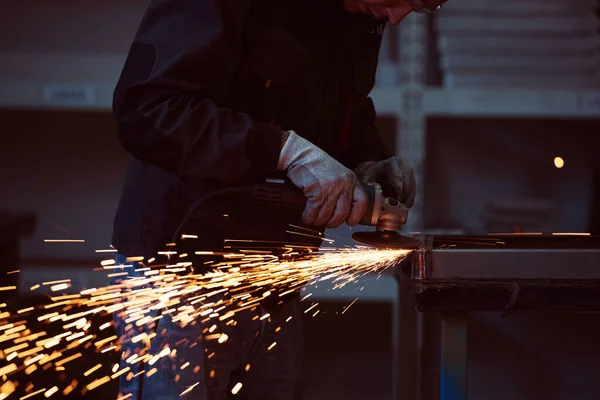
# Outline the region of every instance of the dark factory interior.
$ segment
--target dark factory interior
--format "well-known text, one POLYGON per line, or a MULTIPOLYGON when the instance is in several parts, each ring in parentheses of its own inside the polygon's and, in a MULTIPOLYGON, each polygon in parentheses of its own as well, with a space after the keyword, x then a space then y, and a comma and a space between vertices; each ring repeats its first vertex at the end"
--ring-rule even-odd
POLYGON ((2 1, 0 18, 0 400, 55 398, 75 399, 324 400, 592 400, 600 399, 600 156, 600 3, 596 0, 81 0, 2 1), (230 19, 249 6, 270 11, 257 17, 277 20, 273 41, 264 43, 248 78, 279 65, 263 86, 241 83, 240 109, 210 112, 231 101, 219 79, 245 65, 226 59, 238 43, 230 19), (125 249, 151 235, 134 229, 162 218, 156 208, 173 200, 158 188, 171 178, 181 182, 172 198, 185 191, 187 167, 200 169, 202 188, 186 205, 201 210, 188 222, 193 231, 172 230, 173 243, 159 242, 155 269, 148 254, 125 249), (306 213, 320 189, 340 198, 358 202, 357 187, 366 204, 360 223, 314 228, 289 222, 280 215, 306 213), (280 176, 296 185, 288 192, 261 175, 249 195, 235 193, 209 207, 201 202, 212 188, 226 193, 244 167, 255 172, 274 160, 280 176), (243 332, 245 326, 260 326, 251 340, 266 348, 263 359, 250 352, 229 376, 221 373, 217 349, 233 346, 238 336, 218 332, 243 332), (167 329, 143 336, 173 314, 204 330, 186 346, 154 347, 167 329), (379 136, 390 158, 371 159, 366 139, 344 160, 354 136, 310 137, 312 112, 319 112, 319 130, 379 136), (276 227, 267 236, 282 240, 276 248, 229 246, 230 242, 252 242, 262 223, 276 227), (377 116, 361 130, 353 97, 371 98, 377 116), (275 310, 299 303, 298 339, 283 335, 291 319, 275 310), (317 68, 327 69, 324 93, 313 94, 306 83, 317 68), (381 162, 379 171, 382 185, 368 186, 359 166, 381 162), (181 36, 205 53, 162 59, 169 51, 182 52, 181 36), (293 46, 299 44, 334 61, 310 64, 293 46), (287 366, 299 364, 293 394, 282 389, 287 366), (136 375, 128 344, 149 344, 138 356, 142 370, 136 375), (349 46, 354 58, 329 54, 348 45, 345 34, 362 38, 349 46), (146 40, 157 48, 150 62, 135 45, 146 40), (281 149, 267 140, 280 122, 284 133, 281 149), (412 195, 388 197, 400 179, 406 192, 413 178, 412 195), (127 308, 125 332, 138 331, 140 336, 126 337, 115 316, 127 308), (345 104, 341 85, 351 75, 356 81, 345 104), (301 207, 279 204, 286 195, 301 195, 301 207), (217 39, 198 36, 222 25, 227 33, 217 39), (273 107, 276 121, 260 120, 261 107, 273 107), (132 265, 148 273, 119 280, 132 265), (301 236, 322 246, 290 244, 301 236), (144 283, 131 293, 126 290, 128 279, 144 283), (245 137, 235 136, 249 120, 253 127, 245 137), (291 20, 270 12, 293 8, 291 20), (275 331, 264 343, 257 340, 271 325, 275 331), (264 106, 270 88, 279 104, 264 106), (230 228, 229 222, 238 216, 249 224, 230 228), (189 96, 192 100, 179 115, 177 105, 189 96), (301 347, 301 362, 286 353, 301 347), (282 298, 271 311, 265 298, 282 298), (159 305, 169 312, 152 318, 159 305), (260 206, 235 205, 260 199, 260 206), (377 19, 379 10, 386 11, 385 24, 377 19), (142 381, 136 392, 125 386, 142 381), (270 375, 261 377, 261 361, 270 375), (155 126, 147 123, 161 111, 155 126), (281 150, 275 160, 267 151, 281 150))

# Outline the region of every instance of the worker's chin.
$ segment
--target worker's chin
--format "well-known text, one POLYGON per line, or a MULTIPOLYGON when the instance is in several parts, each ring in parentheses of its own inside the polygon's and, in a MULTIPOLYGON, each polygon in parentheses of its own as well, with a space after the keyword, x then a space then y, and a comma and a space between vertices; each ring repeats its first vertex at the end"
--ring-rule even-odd
POLYGON ((361 3, 354 0, 342 0, 342 5, 344 9, 350 13, 355 14, 361 14, 365 13, 365 8, 364 3, 361 3))
POLYGON ((381 10, 377 10, 375 13, 372 8, 361 2, 351 1, 343 1, 344 9, 348 12, 352 14, 361 15, 366 15, 381 21, 388 21, 390 16, 386 13, 381 10))
POLYGON ((397 9, 391 11, 388 16, 388 20, 391 24, 395 25, 398 24, 407 16, 413 11, 409 9, 397 9))
POLYGON ((413 9, 406 3, 401 3, 392 7, 383 7, 363 1, 351 0, 342 0, 342 4, 345 10, 353 14, 365 14, 382 21, 387 21, 395 25, 402 21, 413 9))

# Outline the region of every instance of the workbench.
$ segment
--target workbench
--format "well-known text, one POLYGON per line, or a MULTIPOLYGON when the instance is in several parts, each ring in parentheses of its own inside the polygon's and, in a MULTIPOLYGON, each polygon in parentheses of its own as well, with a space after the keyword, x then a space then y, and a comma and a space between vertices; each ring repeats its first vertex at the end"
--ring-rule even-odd
MULTIPOLYGON (((467 400, 467 335, 468 313, 472 311, 499 311, 506 314, 522 310, 589 312, 600 312, 600 238, 582 234, 542 235, 510 235, 462 236, 420 236, 416 238, 424 245, 399 266, 398 273, 400 295, 399 318, 400 328, 398 369, 399 377, 397 391, 400 399, 423 400, 433 398, 444 400, 467 400), (431 354, 433 347, 440 378, 435 391, 428 390, 428 395, 424 396, 425 353, 431 354), (431 345, 432 336, 436 343, 431 345)), ((431 386, 430 375, 427 384, 431 386)))

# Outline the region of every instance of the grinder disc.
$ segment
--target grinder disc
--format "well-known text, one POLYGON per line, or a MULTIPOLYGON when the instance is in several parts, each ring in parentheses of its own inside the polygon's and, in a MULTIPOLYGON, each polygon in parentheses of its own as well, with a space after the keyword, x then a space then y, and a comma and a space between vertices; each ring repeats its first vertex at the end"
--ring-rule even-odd
POLYGON ((357 232, 352 235, 353 240, 365 245, 372 246, 379 249, 399 249, 412 250, 420 248, 423 245, 417 240, 409 237, 403 236, 397 232, 391 231, 382 232, 378 231, 374 231, 370 232, 357 232))

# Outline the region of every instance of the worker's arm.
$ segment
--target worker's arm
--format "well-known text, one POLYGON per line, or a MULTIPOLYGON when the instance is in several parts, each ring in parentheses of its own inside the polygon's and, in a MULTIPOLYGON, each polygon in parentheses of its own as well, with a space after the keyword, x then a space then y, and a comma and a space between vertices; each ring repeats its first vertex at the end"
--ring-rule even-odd
POLYGON ((376 112, 373 101, 369 96, 375 85, 382 34, 377 34, 378 30, 374 28, 369 29, 362 25, 352 26, 352 40, 354 44, 347 55, 348 61, 343 72, 349 89, 350 101, 346 106, 346 117, 350 119, 344 121, 347 129, 345 143, 342 143, 344 164, 353 169, 365 161, 377 161, 389 158, 392 154, 383 141, 380 133, 375 124, 376 112))
POLYGON ((344 159, 344 163, 354 170, 360 181, 384 183, 394 188, 398 199, 408 207, 412 207, 415 199, 415 182, 413 170, 402 160, 394 156, 385 145, 375 124, 376 114, 375 108, 372 100, 368 95, 375 85, 376 61, 378 54, 374 54, 371 58, 358 54, 355 58, 354 71, 371 71, 371 76, 365 77, 360 73, 355 73, 355 87, 362 89, 362 93, 368 93, 361 96, 361 90, 355 90, 348 141, 344 159))
POLYGON ((384 183, 394 188, 398 199, 408 207, 413 207, 415 196, 415 182, 413 170, 401 159, 393 156, 384 144, 374 123, 375 113, 372 100, 368 97, 364 102, 366 109, 359 113, 355 118, 365 118, 353 126, 355 134, 350 136, 351 161, 353 169, 360 181, 384 183))
POLYGON ((113 110, 116 117, 119 138, 124 148, 137 158, 179 175, 184 180, 214 179, 232 183, 250 174, 267 174, 276 171, 282 140, 280 127, 254 121, 247 115, 220 106, 243 63, 241 30, 249 13, 252 0, 152 0, 136 35, 114 94, 113 110))
POLYGON ((365 161, 376 161, 383 160, 392 156, 392 154, 383 141, 380 133, 375 124, 376 113, 372 99, 367 96, 355 96, 351 113, 351 118, 344 159, 345 163, 349 168, 353 169, 365 161))

